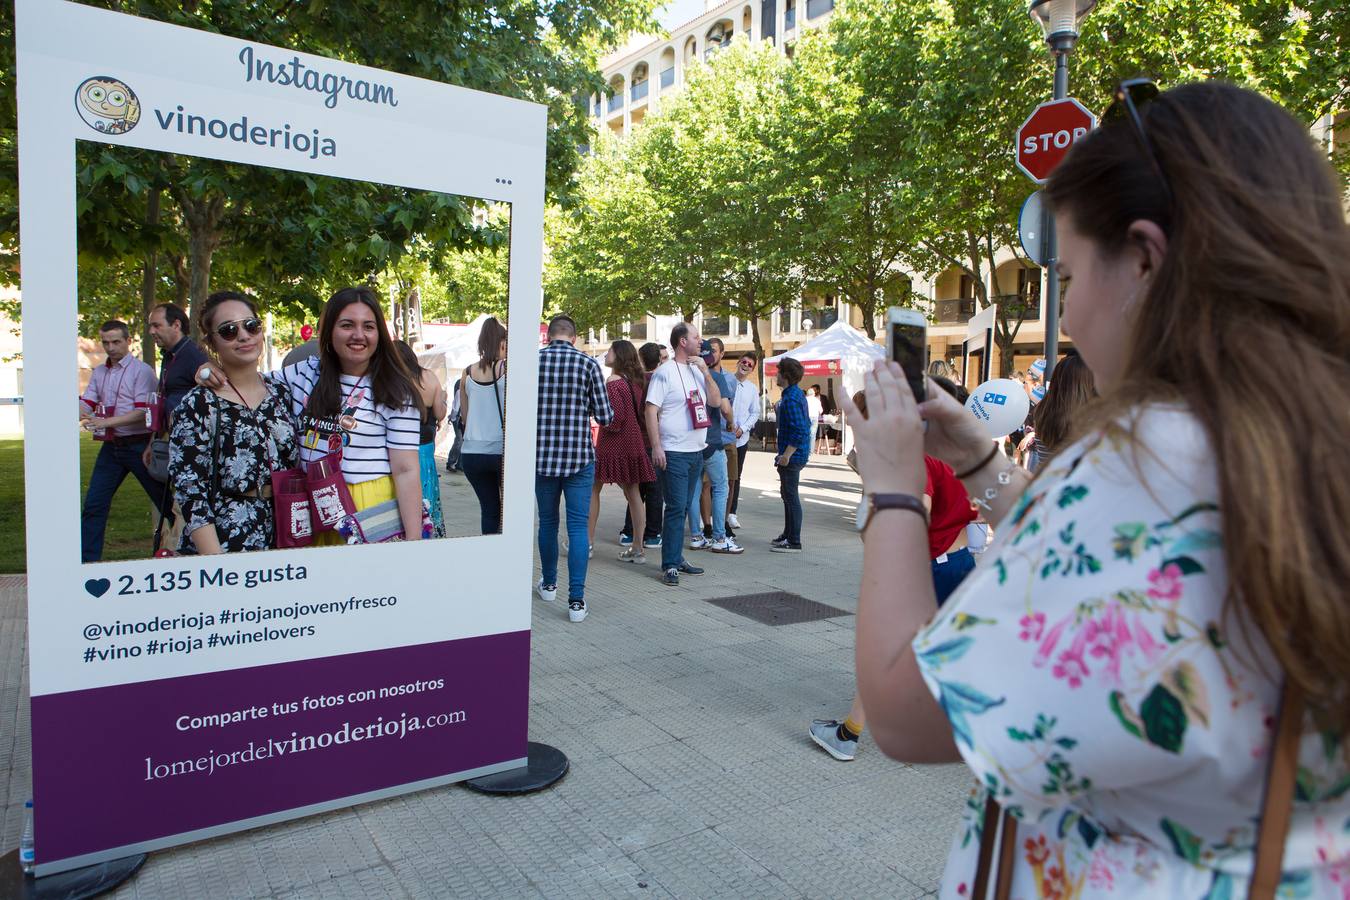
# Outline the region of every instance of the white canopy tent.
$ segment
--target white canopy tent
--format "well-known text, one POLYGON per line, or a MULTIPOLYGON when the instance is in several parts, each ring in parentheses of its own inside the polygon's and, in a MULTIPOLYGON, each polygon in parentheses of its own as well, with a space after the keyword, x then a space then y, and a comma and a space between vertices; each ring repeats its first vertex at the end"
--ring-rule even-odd
MULTIPOLYGON (((802 363, 806 376, 829 377, 840 377, 844 390, 850 397, 863 387, 863 377, 876 361, 885 357, 885 347, 871 340, 861 331, 841 319, 813 338, 793 349, 765 360, 764 371, 766 376, 776 374, 778 361, 790 357, 802 363)), ((840 422, 844 453, 852 447, 852 437, 841 416, 840 422)))
MULTIPOLYGON (((477 343, 486 315, 481 315, 472 322, 459 329, 452 337, 433 347, 418 353, 418 363, 434 374, 448 393, 465 368, 478 360, 477 343)), ((437 433, 436 444, 438 453, 447 452, 454 439, 453 430, 443 422, 437 433)), ((455 399, 447 394, 447 407, 452 409, 455 399)))

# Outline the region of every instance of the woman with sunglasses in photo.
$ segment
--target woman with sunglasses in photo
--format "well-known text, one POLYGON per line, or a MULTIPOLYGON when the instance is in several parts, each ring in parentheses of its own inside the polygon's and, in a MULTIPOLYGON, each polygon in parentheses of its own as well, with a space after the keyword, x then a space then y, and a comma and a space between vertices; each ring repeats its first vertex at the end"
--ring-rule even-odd
POLYGON ((263 326, 251 297, 226 290, 209 296, 199 316, 199 329, 224 378, 220 388, 199 386, 188 392, 176 409, 171 433, 169 470, 174 491, 186 522, 178 551, 184 554, 210 554, 268 549, 274 546, 274 516, 271 495, 271 472, 295 466, 298 456, 298 439, 285 389, 264 379, 258 370, 264 342, 263 326))
POLYGON ((1034 479, 994 451, 978 422, 939 390, 918 406, 896 365, 881 366, 867 378, 868 420, 854 420, 864 492, 870 500, 857 624, 857 680, 877 745, 899 761, 967 763, 978 781, 947 864, 942 897, 976 896, 997 878, 1021 897, 1342 897, 1350 881, 1350 678, 1350 483, 1338 464, 1350 442, 1350 239, 1340 186, 1304 125, 1258 94, 1219 82, 1189 84, 1161 94, 1146 82, 1125 82, 1101 127, 1076 144, 1051 177, 1046 195, 1057 215, 1066 330, 1094 377, 1099 396, 1070 425, 1072 433, 1034 479), (950 464, 999 533, 976 569, 938 613, 931 589, 912 589, 925 563, 925 518, 911 501, 923 488, 925 450, 950 464), (977 879, 982 855, 996 831, 1008 852, 998 874, 977 879), (1314 392, 1270 362, 1273 347, 1302 361, 1314 392))

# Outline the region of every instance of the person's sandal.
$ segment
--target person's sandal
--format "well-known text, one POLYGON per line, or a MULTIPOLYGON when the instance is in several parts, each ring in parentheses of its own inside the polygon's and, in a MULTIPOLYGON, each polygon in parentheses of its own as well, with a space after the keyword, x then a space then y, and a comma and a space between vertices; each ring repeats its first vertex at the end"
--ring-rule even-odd
POLYGON ((645 553, 638 552, 632 547, 628 547, 618 555, 619 561, 637 564, 641 565, 646 563, 645 553))

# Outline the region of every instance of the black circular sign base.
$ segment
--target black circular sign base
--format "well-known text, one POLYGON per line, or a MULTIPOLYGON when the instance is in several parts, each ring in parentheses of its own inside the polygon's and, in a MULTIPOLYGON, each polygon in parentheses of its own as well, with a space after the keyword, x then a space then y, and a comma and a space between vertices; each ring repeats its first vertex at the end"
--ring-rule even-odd
POLYGON ((25 875, 21 868, 17 849, 0 856, 0 897, 5 900, 86 900, 112 890, 132 877, 147 860, 146 854, 138 854, 94 865, 36 878, 25 875))
POLYGON ((487 794, 523 794, 547 788, 563 778, 569 769, 569 760, 563 752, 549 745, 530 741, 528 745, 527 765, 519 768, 468 780, 463 783, 471 789, 487 794))

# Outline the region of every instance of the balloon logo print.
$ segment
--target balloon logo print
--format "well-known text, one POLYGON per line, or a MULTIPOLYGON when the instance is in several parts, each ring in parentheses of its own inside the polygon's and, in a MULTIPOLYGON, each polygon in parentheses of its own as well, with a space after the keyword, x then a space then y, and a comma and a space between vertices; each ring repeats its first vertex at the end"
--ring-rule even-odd
POLYGON ((107 76, 96 76, 86 79, 77 89, 75 99, 76 108, 84 122, 98 132, 110 135, 119 135, 130 131, 139 122, 141 111, 139 100, 134 92, 121 80, 107 76))

